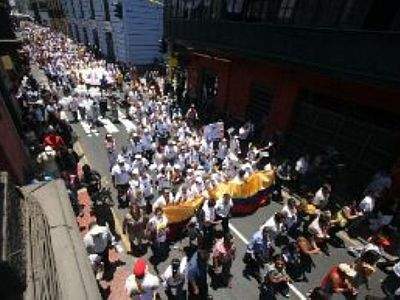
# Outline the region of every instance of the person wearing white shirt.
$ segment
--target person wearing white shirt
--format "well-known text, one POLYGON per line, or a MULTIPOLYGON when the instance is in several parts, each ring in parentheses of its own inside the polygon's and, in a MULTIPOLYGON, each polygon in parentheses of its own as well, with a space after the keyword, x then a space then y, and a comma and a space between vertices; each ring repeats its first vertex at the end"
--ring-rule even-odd
POLYGON ((326 207, 328 205, 331 191, 331 188, 329 184, 325 184, 316 192, 312 202, 313 202, 314 205, 320 209, 322 209, 326 207))
MULTIPOLYGON (((130 174, 130 170, 129 166, 126 162, 125 164, 125 159, 121 156, 120 155, 117 159, 117 164, 113 166, 112 171, 111 169, 112 180, 114 185, 118 192, 118 201, 120 206, 122 206, 124 201, 123 200, 129 187, 129 181, 131 177, 130 174)), ((125 201, 126 203, 126 198, 125 201)))
POLYGON ((100 226, 95 222, 91 222, 89 226, 89 231, 85 235, 83 239, 84 244, 86 249, 89 254, 96 254, 100 256, 106 271, 110 267, 109 254, 109 250, 111 246, 116 246, 116 242, 114 237, 111 233, 107 226, 100 226))
POLYGON ((372 213, 375 207, 375 200, 374 196, 370 193, 371 194, 367 194, 359 204, 359 210, 365 215, 372 213))
POLYGON ((285 216, 280 212, 277 212, 267 220, 260 228, 260 230, 264 230, 262 229, 267 228, 270 233, 271 239, 274 243, 276 240, 276 238, 284 233, 284 220, 285 216))
POLYGON ((149 220, 148 225, 148 230, 151 234, 151 238, 153 254, 158 263, 155 263, 155 265, 164 260, 168 253, 168 244, 167 240, 168 224, 168 220, 164 214, 161 207, 156 207, 154 211, 154 216, 149 220))
POLYGON ((154 211, 158 208, 163 208, 171 203, 173 203, 173 196, 169 189, 164 189, 161 196, 159 196, 153 204, 153 211, 154 211))
POLYGON ((298 218, 297 213, 296 203, 295 199, 291 198, 289 198, 286 205, 284 205, 281 211, 281 213, 285 216, 284 220, 284 224, 290 234, 293 233, 297 230, 298 224, 298 218))
POLYGON ((304 175, 308 172, 309 166, 308 156, 307 155, 299 158, 296 162, 295 169, 300 175, 304 175))
POLYGON ((205 247, 206 245, 207 249, 211 249, 214 239, 214 226, 220 223, 221 222, 216 220, 215 207, 216 202, 215 199, 211 198, 204 202, 202 209, 203 217, 203 224, 202 228, 205 242, 205 247))
POLYGON ((228 148, 227 143, 225 139, 222 139, 219 144, 219 146, 217 152, 217 156, 216 154, 218 161, 219 159, 219 164, 223 164, 222 163, 226 156, 227 157, 228 152, 228 148))
POLYGON ((215 208, 216 218, 221 221, 221 223, 224 234, 229 233, 229 222, 232 206, 233 208, 233 202, 231 197, 228 193, 224 193, 222 198, 217 200, 216 203, 215 208))
POLYGON ((160 286, 160 281, 158 277, 150 273, 148 269, 148 266, 144 259, 140 258, 137 259, 133 268, 133 273, 126 278, 125 284, 125 288, 127 295, 130 299, 139 300, 151 300, 155 299, 158 294, 159 296, 158 290, 160 286))
POLYGON ((204 182, 202 178, 198 176, 195 179, 195 183, 191 186, 191 190, 190 191, 192 195, 196 196, 200 196, 205 189, 204 182))

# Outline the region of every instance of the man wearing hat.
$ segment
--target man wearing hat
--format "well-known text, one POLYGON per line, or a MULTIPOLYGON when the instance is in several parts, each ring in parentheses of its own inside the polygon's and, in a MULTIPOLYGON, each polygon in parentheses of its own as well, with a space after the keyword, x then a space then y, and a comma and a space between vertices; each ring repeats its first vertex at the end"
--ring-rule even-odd
POLYGON ((158 277, 154 275, 149 272, 147 262, 143 259, 139 257, 134 264, 132 274, 127 277, 125 284, 125 288, 128 297, 132 299, 139 300, 153 300, 155 296, 155 299, 160 299, 159 293, 157 291, 160 286, 160 281, 158 277))

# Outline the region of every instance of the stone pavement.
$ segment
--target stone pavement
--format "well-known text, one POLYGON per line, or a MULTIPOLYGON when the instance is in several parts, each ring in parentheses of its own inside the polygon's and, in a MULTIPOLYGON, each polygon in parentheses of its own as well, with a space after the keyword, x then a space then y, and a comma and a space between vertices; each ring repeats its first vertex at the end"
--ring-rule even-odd
MULTIPOLYGON (((119 254, 113 248, 110 252, 110 261, 114 269, 112 274, 104 274, 103 278, 99 284, 103 299, 121 300, 128 299, 124 288, 125 280, 129 275, 131 271, 131 265, 128 258, 128 263, 123 254, 119 254)), ((83 207, 83 215, 77 217, 77 221, 83 238, 85 234, 88 230, 89 223, 96 218, 90 216, 90 199, 86 189, 81 189, 78 193, 78 198, 80 203, 83 207)))

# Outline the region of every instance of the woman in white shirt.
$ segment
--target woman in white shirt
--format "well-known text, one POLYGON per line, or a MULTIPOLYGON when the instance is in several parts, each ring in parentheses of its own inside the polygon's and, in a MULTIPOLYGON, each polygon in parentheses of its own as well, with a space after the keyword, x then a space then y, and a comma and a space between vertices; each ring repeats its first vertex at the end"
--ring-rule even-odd
POLYGON ((284 224, 287 229, 289 235, 293 235, 297 232, 298 226, 298 213, 295 199, 292 198, 288 199, 286 206, 285 204, 280 212, 284 215, 285 215, 284 224))

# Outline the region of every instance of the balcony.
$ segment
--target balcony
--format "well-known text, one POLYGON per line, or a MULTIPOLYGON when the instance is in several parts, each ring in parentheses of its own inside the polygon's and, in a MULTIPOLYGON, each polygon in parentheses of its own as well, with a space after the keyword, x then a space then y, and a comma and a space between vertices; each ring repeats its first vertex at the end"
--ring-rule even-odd
POLYGON ((369 81, 391 84, 400 84, 400 32, 388 31, 349 30, 334 28, 306 27, 259 23, 253 23, 223 20, 210 20, 204 21, 179 18, 171 18, 166 20, 166 36, 170 41, 199 50, 217 50, 254 59, 267 59, 305 66, 323 73, 343 77, 350 77, 354 80, 369 81))

